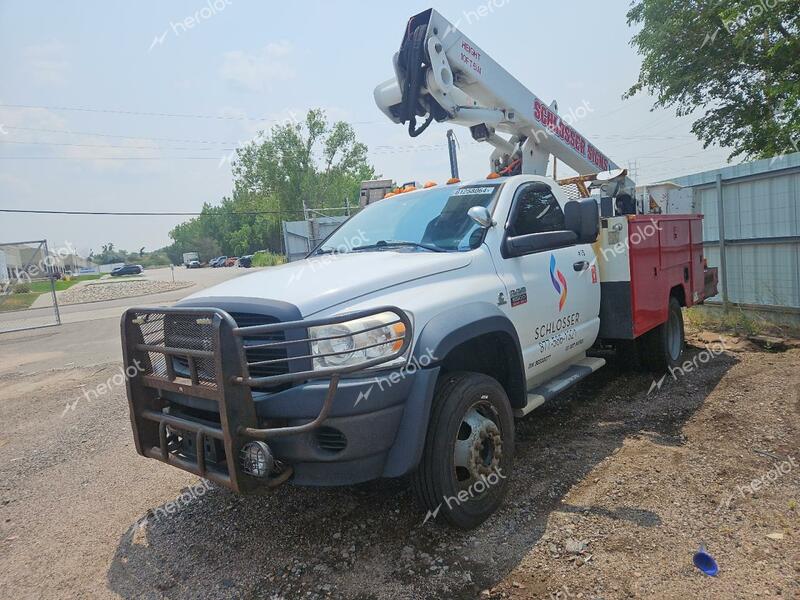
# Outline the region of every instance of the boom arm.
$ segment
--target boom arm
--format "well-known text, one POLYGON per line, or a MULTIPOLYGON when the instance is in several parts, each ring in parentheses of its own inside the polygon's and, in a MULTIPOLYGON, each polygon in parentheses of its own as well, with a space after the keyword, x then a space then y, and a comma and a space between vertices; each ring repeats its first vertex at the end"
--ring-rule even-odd
POLYGON ((379 85, 375 91, 375 100, 381 110, 395 123, 409 123, 410 135, 417 136, 434 119, 470 127, 474 139, 490 143, 495 149, 491 157, 491 169, 497 172, 506 169, 528 174, 545 175, 549 157, 553 155, 582 175, 617 169, 617 165, 560 117, 556 102, 548 106, 497 63, 465 35, 435 10, 431 9, 410 18, 400 51, 394 57, 395 77, 379 85), (421 128, 416 128, 416 117, 428 115, 421 128), (509 139, 501 137, 497 132, 509 134, 509 139))

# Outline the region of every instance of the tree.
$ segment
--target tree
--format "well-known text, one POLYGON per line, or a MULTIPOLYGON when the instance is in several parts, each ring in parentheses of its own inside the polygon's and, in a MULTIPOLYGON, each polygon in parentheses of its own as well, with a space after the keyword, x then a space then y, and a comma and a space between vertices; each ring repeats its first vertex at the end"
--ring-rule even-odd
POLYGON ((356 205, 361 181, 374 178, 374 170, 367 160, 367 147, 357 141, 353 127, 343 121, 329 125, 323 110, 310 110, 304 122, 274 126, 269 133, 262 132, 250 143, 238 149, 233 165, 234 182, 232 195, 223 199, 219 205, 205 204, 200 216, 176 227, 169 233, 174 242, 168 251, 173 259, 188 251, 199 251, 204 260, 212 258, 199 249, 202 245, 228 255, 241 255, 264 249, 279 252, 281 247, 281 220, 303 220, 305 209, 340 208, 350 200, 351 205, 356 205))
POLYGON ((654 107, 674 107, 679 117, 701 111, 703 115, 693 123, 692 131, 704 142, 704 147, 716 144, 734 149, 730 157, 764 158, 800 150, 800 6, 800 0, 727 0, 723 3, 718 0, 635 0, 627 15, 628 25, 642 26, 631 42, 643 59, 638 81, 624 95, 628 97, 645 90, 657 97, 654 107))
POLYGON ((234 190, 243 196, 259 198, 274 198, 280 211, 287 217, 303 218, 303 208, 328 208, 344 206, 348 199, 355 201, 361 181, 374 178, 374 170, 367 160, 367 146, 357 141, 352 126, 344 122, 337 122, 330 126, 323 110, 316 109, 308 112, 304 123, 276 125, 267 136, 262 131, 256 140, 237 150, 237 159, 233 162, 234 190))

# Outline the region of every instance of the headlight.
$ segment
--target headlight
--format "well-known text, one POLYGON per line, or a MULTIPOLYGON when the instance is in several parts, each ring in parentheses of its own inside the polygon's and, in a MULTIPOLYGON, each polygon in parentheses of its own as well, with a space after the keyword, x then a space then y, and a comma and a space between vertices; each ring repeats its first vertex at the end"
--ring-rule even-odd
POLYGON ((389 312, 337 324, 309 328, 309 336, 312 340, 311 345, 314 369, 320 369, 349 366, 394 354, 402 347, 406 329, 405 325, 398 321, 397 315, 389 312))

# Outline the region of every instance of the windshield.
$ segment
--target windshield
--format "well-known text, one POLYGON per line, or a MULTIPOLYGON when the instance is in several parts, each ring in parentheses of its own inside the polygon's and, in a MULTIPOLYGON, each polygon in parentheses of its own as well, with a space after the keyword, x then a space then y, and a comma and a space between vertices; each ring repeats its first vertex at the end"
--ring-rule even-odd
POLYGON ((336 253, 406 248, 410 251, 467 251, 478 247, 483 240, 483 229, 468 216, 468 210, 475 206, 486 207, 491 211, 501 184, 479 184, 460 187, 451 186, 398 195, 380 201, 367 207, 347 221, 316 250, 313 254, 336 253))

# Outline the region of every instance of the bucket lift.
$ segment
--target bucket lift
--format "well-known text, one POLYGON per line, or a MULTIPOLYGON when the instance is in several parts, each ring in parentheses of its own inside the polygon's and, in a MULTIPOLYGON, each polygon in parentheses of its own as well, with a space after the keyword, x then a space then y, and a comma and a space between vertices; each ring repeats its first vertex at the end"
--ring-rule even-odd
POLYGON ((410 18, 399 52, 394 55, 394 77, 377 86, 374 95, 378 107, 392 122, 406 124, 412 137, 420 135, 434 120, 468 127, 474 139, 494 146, 490 159, 491 172, 501 175, 530 174, 545 176, 551 154, 589 180, 599 172, 614 171, 622 181, 615 192, 632 195, 635 185, 617 165, 558 114, 558 103, 546 104, 509 73, 477 45, 433 8, 410 18))

